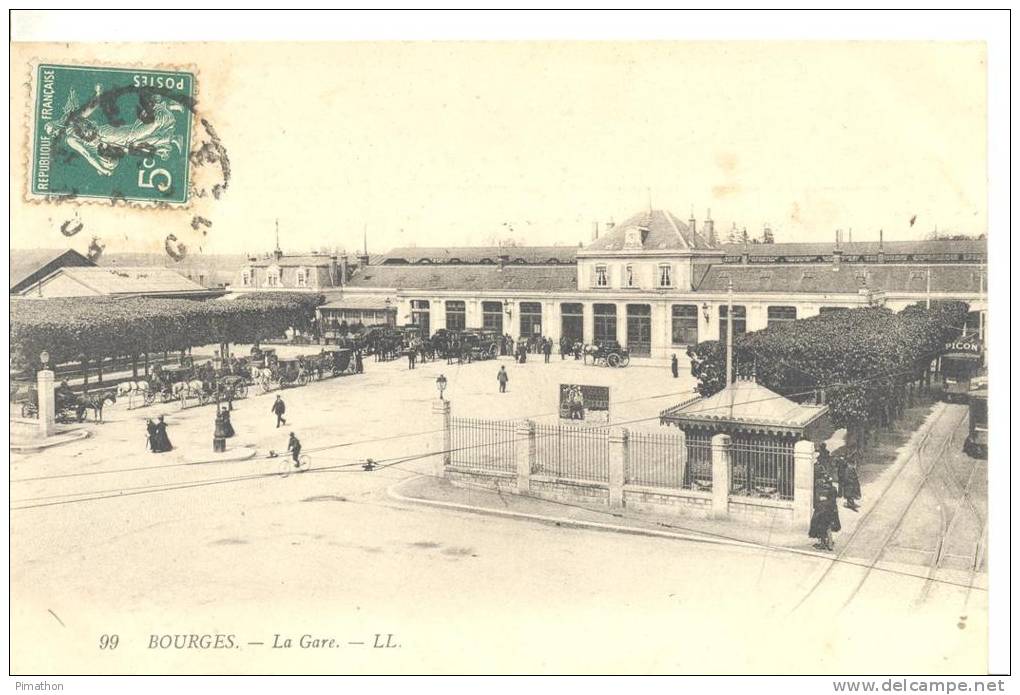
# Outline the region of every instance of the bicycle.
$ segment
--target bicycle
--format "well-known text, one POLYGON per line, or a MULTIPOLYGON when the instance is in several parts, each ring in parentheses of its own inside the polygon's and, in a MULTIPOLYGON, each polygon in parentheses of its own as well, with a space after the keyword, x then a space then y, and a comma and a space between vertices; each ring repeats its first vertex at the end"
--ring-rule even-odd
POLYGON ((296 463, 290 453, 280 456, 279 473, 282 477, 286 477, 293 473, 303 473, 310 469, 310 457, 306 454, 300 454, 296 463))

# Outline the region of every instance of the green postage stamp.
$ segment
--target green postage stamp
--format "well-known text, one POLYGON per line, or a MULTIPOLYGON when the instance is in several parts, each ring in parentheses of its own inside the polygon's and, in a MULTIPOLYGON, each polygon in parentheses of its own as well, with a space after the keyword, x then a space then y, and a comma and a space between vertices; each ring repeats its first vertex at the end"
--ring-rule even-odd
POLYGON ((28 191, 32 198, 54 199, 91 198, 174 204, 187 204, 189 188, 189 151, 194 110, 195 78, 191 72, 141 69, 40 64, 33 72, 34 88, 32 107, 32 161, 28 191))

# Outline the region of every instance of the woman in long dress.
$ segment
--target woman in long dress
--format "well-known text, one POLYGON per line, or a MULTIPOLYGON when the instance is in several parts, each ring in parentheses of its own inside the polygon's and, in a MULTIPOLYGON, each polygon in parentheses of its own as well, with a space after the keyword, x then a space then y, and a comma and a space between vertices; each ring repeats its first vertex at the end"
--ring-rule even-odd
POLYGON ((157 453, 162 453, 172 451, 173 447, 168 437, 166 424, 163 416, 159 416, 158 421, 155 425, 155 430, 153 436, 153 445, 152 450, 157 453))

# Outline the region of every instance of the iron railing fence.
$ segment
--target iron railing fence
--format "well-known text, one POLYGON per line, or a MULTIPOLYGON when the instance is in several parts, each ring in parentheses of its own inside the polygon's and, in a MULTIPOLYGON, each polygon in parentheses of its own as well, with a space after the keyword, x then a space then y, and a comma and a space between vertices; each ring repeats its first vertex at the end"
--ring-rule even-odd
POLYGON ((711 435, 699 433, 688 433, 686 437, 685 446, 687 458, 687 464, 685 468, 683 485, 684 489, 711 491, 713 486, 713 472, 711 435))
POLYGON ((730 494, 734 495, 785 500, 794 500, 794 439, 762 438, 734 438, 729 445, 730 494))
POLYGON ((690 487, 690 482, 686 473, 688 454, 683 437, 674 434, 630 432, 628 438, 628 457, 624 480, 627 484, 678 489, 690 487))
POLYGON ((536 425, 535 430, 535 473, 566 479, 599 482, 609 482, 609 429, 552 425, 536 425))
MULTIPOLYGON (((492 472, 512 473, 516 471, 515 453, 517 421, 486 420, 471 418, 451 417, 451 444, 450 465, 492 472)), ((525 440, 521 445, 527 445, 525 440)))

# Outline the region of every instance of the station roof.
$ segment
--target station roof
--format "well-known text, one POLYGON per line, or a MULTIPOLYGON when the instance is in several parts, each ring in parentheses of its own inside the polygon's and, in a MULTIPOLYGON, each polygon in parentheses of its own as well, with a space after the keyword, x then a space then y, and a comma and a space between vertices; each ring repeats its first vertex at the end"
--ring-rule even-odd
POLYGON ((142 295, 157 296, 207 296, 215 292, 204 287, 173 270, 159 267, 143 266, 139 267, 66 267, 60 268, 41 281, 45 293, 45 285, 61 275, 68 278, 81 287, 81 293, 74 296, 142 295))
POLYGON ((648 210, 636 214, 618 224, 585 247, 582 251, 595 251, 599 252, 614 251, 709 250, 717 250, 718 246, 712 246, 707 238, 669 211, 665 210, 648 210))
MULTIPOLYGON (((844 262, 876 262, 880 249, 884 254, 886 262, 921 262, 925 261, 944 262, 977 262, 987 258, 987 241, 983 239, 961 240, 924 240, 878 241, 843 243, 839 246, 844 262)), ((811 242, 807 243, 743 244, 722 244, 727 262, 739 261, 746 252, 749 257, 751 263, 780 263, 788 261, 807 262, 830 262, 836 245, 832 242, 811 242)))
POLYGON ((403 247, 395 248, 377 258, 372 258, 372 264, 387 265, 420 264, 466 264, 499 265, 501 255, 507 256, 506 263, 518 265, 548 265, 571 264, 575 262, 578 248, 573 246, 480 246, 478 247, 403 247))
POLYGON ((562 291, 577 290, 576 265, 554 266, 538 266, 508 265, 503 267, 484 265, 461 266, 457 265, 427 265, 392 265, 370 266, 356 270, 348 283, 348 287, 436 290, 506 290, 529 291, 562 291))
POLYGON ((10 271, 10 292, 17 293, 41 279, 49 275, 57 268, 71 266, 94 266, 95 263, 80 253, 72 249, 11 249, 9 257, 10 271))
POLYGON ((749 265, 721 264, 711 266, 697 282, 696 289, 700 291, 725 291, 732 278, 734 291, 743 293, 768 292, 835 294, 855 293, 862 289, 892 293, 925 293, 930 272, 932 292, 981 292, 982 270, 978 264, 956 265, 935 264, 922 266, 906 264, 824 264, 749 265))

